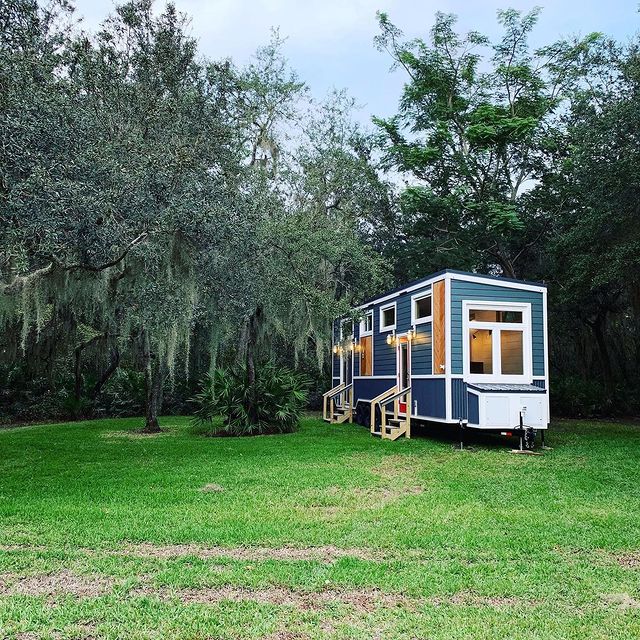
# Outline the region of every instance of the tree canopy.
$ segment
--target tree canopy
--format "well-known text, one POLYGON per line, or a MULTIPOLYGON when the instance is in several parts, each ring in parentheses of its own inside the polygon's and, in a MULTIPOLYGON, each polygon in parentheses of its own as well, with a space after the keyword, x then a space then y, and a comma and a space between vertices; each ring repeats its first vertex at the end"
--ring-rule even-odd
MULTIPOLYGON (((189 32, 188 19, 169 3, 158 13, 149 0, 133 0, 119 5, 94 34, 83 33, 66 1, 5 0, 0 17, 0 340, 4 399, 17 419, 54 413, 77 416, 146 410, 146 427, 155 430, 161 406, 183 412, 198 380, 220 363, 241 365, 254 392, 258 366, 274 360, 311 373, 319 390, 328 384, 330 323, 362 298, 447 266, 548 282, 550 289, 552 370, 558 407, 571 402, 564 390, 583 388, 585 397, 598 397, 598 411, 636 410, 640 403, 639 174, 639 42, 622 45, 600 34, 559 40, 535 49, 528 43, 540 12, 499 11, 500 38, 492 39, 478 32, 458 33, 456 16, 438 13, 426 39, 407 40, 388 14, 378 13, 379 31, 375 44, 406 79, 395 117, 374 118, 372 132, 356 124, 354 100, 341 90, 318 100, 283 57, 284 41, 276 30, 247 65, 204 59, 189 32)), ((252 416, 258 398, 248 395, 246 411, 252 416)))

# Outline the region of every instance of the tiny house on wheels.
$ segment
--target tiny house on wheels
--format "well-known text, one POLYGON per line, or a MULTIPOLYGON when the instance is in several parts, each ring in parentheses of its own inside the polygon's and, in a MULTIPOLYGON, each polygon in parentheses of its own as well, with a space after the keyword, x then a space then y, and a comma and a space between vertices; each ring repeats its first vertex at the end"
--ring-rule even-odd
POLYGON ((465 428, 489 430, 503 434, 520 436, 520 449, 532 447, 539 429, 543 442, 549 419, 547 332, 547 290, 543 284, 451 270, 445 270, 364 302, 347 317, 338 318, 333 325, 332 363, 333 388, 324 395, 324 418, 331 422, 355 421, 368 426, 373 434, 385 438, 410 437, 412 424, 436 422, 457 426, 462 437, 465 428))

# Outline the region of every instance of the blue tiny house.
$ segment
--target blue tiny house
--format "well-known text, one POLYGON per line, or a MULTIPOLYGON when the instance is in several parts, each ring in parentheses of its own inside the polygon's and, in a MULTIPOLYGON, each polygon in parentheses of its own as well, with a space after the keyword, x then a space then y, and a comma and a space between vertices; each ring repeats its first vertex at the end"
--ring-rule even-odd
POLYGON ((436 422, 472 428, 533 434, 548 427, 549 414, 547 335, 547 291, 542 284, 450 270, 444 270, 367 301, 355 308, 353 316, 340 318, 334 322, 332 353, 333 387, 325 396, 325 419, 334 422, 353 421, 369 425, 373 433, 394 439, 402 435, 410 436, 411 422, 436 422))

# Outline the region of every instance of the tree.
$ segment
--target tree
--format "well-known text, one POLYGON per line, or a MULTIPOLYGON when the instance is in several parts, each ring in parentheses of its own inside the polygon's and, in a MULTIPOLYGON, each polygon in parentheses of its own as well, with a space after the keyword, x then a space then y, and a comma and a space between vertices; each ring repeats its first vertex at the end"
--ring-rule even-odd
POLYGON ((22 319, 22 343, 24 349, 32 326, 38 333, 46 321, 61 315, 69 316, 76 327, 83 323, 128 343, 136 351, 147 382, 147 430, 158 430, 157 418, 164 378, 172 369, 178 348, 187 353, 199 295, 196 268, 201 253, 215 250, 238 180, 240 146, 230 123, 226 100, 231 77, 227 65, 203 65, 196 61, 196 44, 184 34, 185 19, 171 5, 156 19, 147 0, 120 5, 93 41, 56 28, 55 17, 69 14, 64 3, 51 15, 32 3, 17 3, 1 50, 10 72, 2 111, 4 146, 16 152, 3 157, 3 291, 22 319))
MULTIPOLYGON (((638 134, 640 130, 640 56, 637 42, 626 49, 606 40, 598 50, 588 81, 575 96, 566 117, 567 126, 562 153, 558 157, 555 175, 540 188, 546 198, 562 204, 553 220, 549 253, 551 258, 549 276, 553 284, 555 311, 578 336, 586 328, 591 337, 586 343, 595 343, 597 365, 583 364, 584 373, 602 379, 611 403, 617 383, 624 382, 627 389, 637 388, 640 347, 640 257, 640 148, 638 134)), ((592 350, 588 347, 578 357, 581 361, 592 350)), ((561 353, 557 353, 558 362, 565 361, 561 353)))
POLYGON ((378 14, 381 32, 376 41, 408 75, 397 115, 387 120, 375 119, 388 166, 400 171, 409 182, 402 195, 403 226, 399 245, 393 246, 411 266, 403 268, 405 276, 449 266, 496 271, 512 278, 521 273, 519 265, 530 258, 546 229, 547 219, 527 207, 527 193, 544 175, 558 135, 559 114, 579 76, 581 58, 597 38, 596 34, 572 43, 561 42, 532 52, 527 39, 537 22, 538 9, 525 14, 514 10, 499 11, 498 18, 505 32, 500 40, 492 44, 487 37, 473 30, 464 37, 455 32, 456 16, 438 13, 428 43, 420 39, 407 42, 385 13, 378 14))
MULTIPOLYGON (((13 346, 9 358, 46 348, 66 362, 74 377, 70 401, 79 416, 123 361, 145 373, 146 431, 157 431, 165 381, 173 379, 176 361, 183 360, 186 375, 192 375, 191 342, 195 335, 202 350, 210 350, 212 365, 219 349, 244 362, 248 377, 248 416, 257 418, 256 364, 280 349, 292 357, 314 349, 321 364, 326 359, 330 320, 359 292, 377 281, 378 260, 363 244, 360 217, 368 207, 366 185, 375 185, 381 202, 385 193, 362 154, 363 137, 355 135, 340 108, 333 119, 310 102, 304 85, 285 63, 278 34, 244 70, 227 62, 215 64, 198 59, 196 43, 185 34, 185 19, 170 5, 156 18, 148 0, 136 0, 118 7, 92 39, 71 28, 72 12, 62 1, 50 12, 24 0, 13 0, 13 10, 1 40, 7 90, 2 102, 2 144, 15 152, 0 159, 3 181, 0 280, 4 324, 13 346), (83 373, 92 364, 96 382, 86 383, 83 373)), ((34 368, 43 360, 36 354, 34 368)))

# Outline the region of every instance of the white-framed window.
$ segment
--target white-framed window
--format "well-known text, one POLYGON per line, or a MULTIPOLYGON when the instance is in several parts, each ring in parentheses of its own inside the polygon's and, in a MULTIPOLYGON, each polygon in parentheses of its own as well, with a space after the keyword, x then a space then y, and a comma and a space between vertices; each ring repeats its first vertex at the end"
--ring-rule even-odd
POLYGON ((507 303, 476 301, 464 301, 462 309, 463 317, 463 355, 465 380, 481 382, 530 382, 532 377, 531 324, 531 305, 527 303, 507 303))
POLYGON ((415 325, 433 321, 432 320, 432 296, 430 291, 427 293, 422 293, 412 296, 411 301, 411 324, 415 325))
POLYGON ((380 332, 391 331, 396 329, 396 302, 395 302, 381 306, 379 310, 380 316, 380 332))
POLYGON ((372 335, 373 331, 373 309, 365 312, 363 317, 360 323, 360 336, 372 335))

